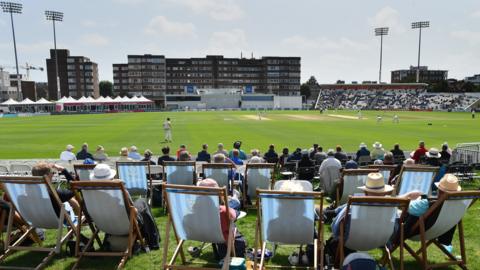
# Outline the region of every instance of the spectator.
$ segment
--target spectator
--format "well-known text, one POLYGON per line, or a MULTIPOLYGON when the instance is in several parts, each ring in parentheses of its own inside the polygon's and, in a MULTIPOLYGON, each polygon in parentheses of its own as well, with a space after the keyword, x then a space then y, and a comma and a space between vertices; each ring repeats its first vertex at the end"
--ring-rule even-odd
POLYGON ((386 165, 394 165, 394 157, 392 153, 390 152, 386 152, 384 155, 383 164, 386 165))
POLYGON ((224 155, 225 157, 228 156, 228 152, 224 149, 224 147, 223 143, 218 143, 217 147, 217 151, 213 154, 220 154, 220 153, 224 155))
MULTIPOLYGON (((299 162, 298 163, 298 167, 314 167, 314 163, 310 160, 309 156, 309 152, 307 150, 303 150, 302 152, 301 150, 301 158, 299 162)), ((303 179, 302 177, 301 179, 303 179)))
POLYGON ((70 161, 75 160, 77 159, 74 153, 72 153, 72 151, 74 148, 74 146, 70 144, 66 146, 66 150, 61 153, 60 156, 60 160, 65 161, 70 161))
POLYGON ((287 148, 283 148, 282 150, 282 154, 279 158, 279 164, 283 166, 287 161, 289 157, 289 149, 287 148))
POLYGON ((93 159, 100 162, 104 161, 108 159, 108 155, 106 154, 103 146, 102 145, 98 145, 95 154, 93 155, 93 159))
POLYGON ((257 156, 253 156, 247 163, 248 164, 263 163, 264 163, 264 161, 261 157, 257 156))
POLYGON ((442 151, 440 153, 441 156, 440 161, 443 164, 449 164, 451 156, 449 149, 448 144, 444 143, 442 146, 442 151))
POLYGON ((123 162, 129 162, 134 161, 134 160, 128 157, 128 148, 126 147, 122 147, 120 153, 119 153, 120 155, 119 159, 116 161, 123 162))
POLYGON ((339 145, 336 146, 336 151, 335 155, 334 155, 336 159, 342 162, 346 162, 348 158, 346 154, 342 151, 342 147, 339 145))
POLYGON ((373 148, 370 155, 371 155, 372 160, 383 160, 385 152, 383 148, 382 149, 382 145, 380 142, 376 142, 373 144, 373 148))
POLYGON ((345 163, 345 169, 358 169, 358 163, 354 160, 353 160, 351 156, 348 156, 349 160, 345 163))
POLYGON ((384 165, 383 160, 379 159, 376 159, 373 164, 374 165, 384 165))
POLYGON ((233 155, 233 150, 237 150, 239 154, 238 157, 239 158, 242 160, 246 160, 247 158, 247 157, 244 151, 240 149, 242 142, 238 141, 236 141, 235 143, 234 141, 233 147, 234 149, 229 152, 229 158, 232 159, 233 155))
POLYGON ((400 163, 398 162, 403 162, 404 158, 405 160, 404 153, 404 151, 400 149, 400 147, 398 143, 397 142, 394 146, 394 150, 393 148, 390 152, 393 154, 395 161, 395 162, 400 163), (399 160, 398 159, 397 161, 398 157, 403 157, 403 159, 399 160))
POLYGON ((182 151, 186 151, 187 150, 186 145, 182 144, 178 147, 180 148, 176 151, 176 157, 178 161, 179 159, 180 154, 182 151))
POLYGON ((279 161, 278 154, 276 153, 274 148, 275 148, 273 144, 272 143, 269 147, 268 151, 264 154, 264 160, 269 163, 277 163, 279 161))
POLYGON ((163 155, 158 158, 157 164, 162 166, 164 165, 164 161, 175 161, 175 159, 173 157, 169 156, 170 148, 167 146, 166 146, 161 149, 163 155))
POLYGON ((437 148, 432 148, 434 147, 430 148, 428 152, 427 151, 425 155, 426 157, 426 164, 432 166, 438 167, 442 166, 442 165, 440 161, 441 155, 437 148))
POLYGON ((88 158, 93 159, 93 158, 92 154, 88 152, 88 144, 86 143, 85 142, 82 146, 81 151, 79 151, 76 155, 76 159, 79 160, 84 160, 88 158))
POLYGON ((324 152, 322 147, 320 145, 317 150, 317 151, 314 156, 315 164, 317 165, 321 165, 322 162, 327 158, 327 154, 324 152))
POLYGON ((156 163, 155 162, 151 160, 153 153, 150 151, 152 150, 146 149, 144 153, 144 158, 140 161, 149 162, 151 166, 152 165, 156 165, 156 163))
POLYGON ((293 154, 289 156, 287 160, 288 162, 293 161, 291 162, 298 161, 302 158, 300 157, 302 157, 301 150, 300 148, 296 148, 296 150, 292 153, 293 154))
POLYGON ((341 169, 342 167, 341 162, 336 158, 335 157, 335 153, 333 149, 329 149, 327 153, 327 159, 324 160, 321 165, 319 169, 319 175, 321 176, 327 168, 333 166, 338 167, 338 169, 341 169))
POLYGON ((362 142, 359 146, 359 149, 356 154, 356 158, 355 161, 357 162, 359 161, 359 157, 364 156, 370 156, 370 152, 367 148, 366 144, 362 142))
POLYGON ((179 153, 179 157, 178 161, 190 161, 191 159, 191 157, 188 151, 184 150, 186 151, 182 151, 179 153))
POLYGON ((314 159, 314 157, 318 150, 319 145, 317 144, 313 144, 313 148, 311 150, 309 154, 310 159, 314 159))
POLYGON ((242 159, 239 158, 239 153, 240 153, 238 149, 234 149, 230 152, 232 153, 232 158, 230 158, 235 164, 236 165, 243 165, 243 163, 242 159))
POLYGON ((137 147, 133 145, 133 146, 130 147, 130 152, 128 153, 128 157, 132 159, 133 160, 134 160, 138 161, 142 159, 141 155, 138 152, 137 147))
POLYGON ((420 141, 419 143, 419 147, 414 151, 412 156, 411 157, 415 162, 416 163, 420 163, 421 159, 425 157, 425 154, 429 151, 425 148, 425 144, 424 141, 420 141))
POLYGON ((225 154, 220 153, 213 155, 213 163, 230 163, 234 165, 235 165, 235 163, 224 155, 225 154))
POLYGON ((203 144, 202 147, 202 151, 198 152, 197 156, 196 161, 208 162, 209 164, 211 161, 211 155, 207 152, 208 148, 208 146, 207 144, 203 144))

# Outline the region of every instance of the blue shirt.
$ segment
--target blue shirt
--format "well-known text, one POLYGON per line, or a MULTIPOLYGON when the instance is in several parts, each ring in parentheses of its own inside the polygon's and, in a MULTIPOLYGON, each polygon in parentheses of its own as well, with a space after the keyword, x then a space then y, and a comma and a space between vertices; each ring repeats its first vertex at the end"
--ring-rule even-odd
POLYGON ((243 161, 238 157, 234 157, 230 158, 236 165, 243 165, 243 161))
POLYGON ((142 158, 142 156, 137 152, 129 152, 128 157, 134 160, 141 160, 142 158))
MULTIPOLYGON (((247 157, 244 151, 239 149, 237 149, 239 152, 239 158, 242 160, 246 160, 247 158, 247 157)), ((229 158, 233 160, 233 151, 232 149, 229 153, 229 158)))
MULTIPOLYGON (((335 209, 336 214, 337 214, 332 223, 331 227, 333 235, 335 239, 338 239, 340 235, 340 225, 341 221, 345 219, 346 212, 347 208, 347 204, 343 204, 335 209)), ((346 241, 348 238, 349 227, 350 223, 349 220, 346 220, 345 225, 345 229, 344 240, 346 241)))
POLYGON ((356 161, 358 161, 359 157, 362 156, 370 156, 370 152, 367 148, 363 147, 361 149, 357 151, 356 156, 356 161))

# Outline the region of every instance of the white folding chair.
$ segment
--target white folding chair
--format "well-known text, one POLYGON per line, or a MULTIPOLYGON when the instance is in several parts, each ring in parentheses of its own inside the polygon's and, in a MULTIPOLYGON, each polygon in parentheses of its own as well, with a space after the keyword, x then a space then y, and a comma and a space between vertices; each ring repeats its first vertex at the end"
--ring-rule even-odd
POLYGON ((347 201, 349 196, 351 196, 359 192, 358 187, 364 186, 369 173, 378 172, 378 169, 345 169, 342 173, 342 177, 337 187, 337 197, 336 204, 339 205, 345 204, 347 201))
POLYGON ((426 195, 430 195, 432 190, 432 185, 434 177, 438 173, 439 169, 438 167, 420 166, 403 166, 402 170, 401 170, 398 182, 395 186, 396 194, 399 195, 403 195, 409 192, 414 191, 419 191, 426 195))
POLYGON ((273 183, 273 173, 275 164, 265 163, 255 163, 253 164, 248 164, 246 165, 244 181, 242 186, 243 188, 242 196, 243 200, 243 206, 248 208, 248 199, 253 200, 255 199, 257 194, 255 190, 260 189, 268 190, 272 189, 273 183))
POLYGON ((197 184, 196 183, 196 177, 195 162, 187 161, 172 161, 170 162, 164 162, 163 170, 163 174, 164 182, 168 184, 193 185, 197 184))

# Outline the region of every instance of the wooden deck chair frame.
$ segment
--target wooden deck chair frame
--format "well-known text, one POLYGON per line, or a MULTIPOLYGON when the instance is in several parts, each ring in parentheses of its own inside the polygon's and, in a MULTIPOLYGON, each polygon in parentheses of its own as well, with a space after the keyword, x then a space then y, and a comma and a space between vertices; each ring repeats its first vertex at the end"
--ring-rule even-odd
POLYGON ((196 169, 196 165, 195 161, 164 161, 163 170, 163 179, 164 183, 168 183, 168 178, 166 172, 166 167, 171 166, 189 166, 193 167, 193 181, 192 185, 196 185, 197 180, 196 169))
MULTIPOLYGON (((297 192, 274 190, 265 190, 257 189, 257 199, 256 203, 257 213, 255 236, 254 265, 253 269, 257 269, 262 270, 267 267, 265 265, 265 258, 266 242, 261 241, 262 237, 262 216, 261 214, 262 206, 261 194, 269 195, 278 196, 283 199, 296 200, 301 200, 307 197, 312 198, 319 201, 319 213, 316 213, 321 217, 323 216, 323 192, 297 192), (256 252, 260 249, 261 251, 259 263, 256 252)), ((317 226, 314 225, 317 235, 317 239, 314 239, 314 265, 313 269, 323 269, 324 261, 323 226, 323 220, 320 218, 317 222, 317 226)), ((268 268, 302 268, 295 266, 268 266, 268 268)), ((307 266, 306 269, 312 268, 307 266)), ((315 212, 315 209, 311 210, 315 212)))
MULTIPOLYGON (((439 167, 434 167, 422 165, 404 165, 400 171, 397 183, 395 183, 394 188, 394 195, 398 195, 401 188, 403 176, 405 172, 433 172, 432 178, 431 179, 429 184, 430 188, 432 184, 435 177, 439 170, 439 167)), ((425 194, 430 196, 431 194, 431 187, 430 190, 429 194, 425 194)))
MULTIPOLYGON (((186 260, 183 248, 185 241, 179 238, 176 227, 171 214, 173 210, 168 198, 167 190, 171 189, 176 190, 183 190, 177 193, 200 195, 214 195, 218 196, 219 200, 228 201, 228 192, 226 187, 221 188, 203 187, 181 185, 167 184, 162 184, 163 197, 165 198, 168 216, 167 217, 167 222, 165 230, 164 246, 163 248, 162 269, 218 269, 218 267, 209 268, 207 267, 199 267, 201 268, 186 266, 186 260), (167 264, 167 257, 169 248, 170 232, 172 226, 177 243, 175 250, 167 264), (175 263, 179 254, 182 265, 176 265, 175 263)), ((226 270, 229 268, 231 256, 235 256, 233 245, 235 229, 234 228, 234 221, 230 220, 228 203, 225 204, 226 210, 225 214, 229 224, 229 233, 227 243, 227 249, 226 256, 223 263, 222 270, 226 270)), ((216 263, 215 266, 219 266, 216 263)))
POLYGON ((382 174, 384 177, 385 184, 389 184, 389 179, 394 171, 397 167, 397 165, 368 165, 368 168, 371 169, 378 169, 380 173, 383 171, 390 171, 390 174, 388 178, 385 178, 385 175, 382 174))
MULTIPOLYGON (((367 175, 371 173, 379 172, 378 169, 373 169, 367 168, 369 169, 343 169, 341 173, 340 181, 336 187, 336 194, 335 205, 336 207, 341 204, 341 199, 343 195, 345 180, 344 181, 345 176, 350 175, 367 175)), ((361 193, 360 189, 359 191, 358 189, 359 193, 361 193)))
MULTIPOLYGON (((61 201, 52 185, 48 181, 46 177, 35 177, 31 176, 27 177, 15 176, 10 176, 8 177, 0 177, 0 182, 10 201, 8 203, 10 209, 8 219, 6 236, 4 244, 5 250, 4 254, 0 256, 0 262, 2 262, 11 254, 15 251, 23 251, 48 252, 48 255, 33 269, 41 269, 45 267, 55 254, 59 254, 61 251, 61 246, 69 239, 71 235, 75 235, 77 239, 79 239, 76 228, 80 228, 81 224, 75 226, 65 210, 61 201), (51 201, 57 205, 60 210, 55 246, 53 247, 41 247, 21 246, 24 240, 31 235, 35 233, 35 227, 29 226, 17 240, 12 243, 11 239, 11 235, 13 227, 14 212, 18 211, 12 202, 11 195, 3 185, 8 183, 15 184, 40 185, 45 185, 49 194, 51 201), (65 221, 70 227, 65 234, 63 233, 65 221)), ((8 267, 2 266, 1 268, 19 268, 17 267, 8 267)))
POLYGON ((252 202, 252 205, 248 205, 247 194, 248 196, 248 170, 251 169, 261 169, 266 168, 271 170, 270 184, 268 188, 273 189, 274 179, 274 174, 275 164, 267 163, 260 163, 248 164, 247 162, 245 169, 244 182, 243 180, 242 187, 242 198, 243 208, 245 209, 249 208, 253 208, 255 207, 252 202))
POLYGON ((452 199, 472 199, 472 201, 468 208, 472 206, 480 197, 480 191, 462 191, 458 192, 445 192, 440 197, 429 209, 425 214, 421 216, 413 226, 411 231, 419 230, 419 238, 421 247, 416 252, 405 240, 404 243, 405 249, 411 254, 422 267, 422 269, 432 269, 442 267, 447 267, 451 265, 456 265, 463 269, 467 269, 467 260, 465 246, 464 232, 462 218, 460 220, 457 224, 460 249, 461 259, 458 259, 449 252, 435 239, 427 240, 426 235, 425 221, 439 209, 445 201, 452 199), (428 261, 428 247, 432 245, 433 243, 449 260, 443 263, 429 264, 428 261))
MULTIPOLYGON (((406 214, 409 204, 409 200, 405 198, 382 197, 366 196, 350 196, 347 205, 346 215, 349 215, 352 205, 375 206, 383 206, 390 207, 395 206, 403 212, 398 221, 400 234, 400 251, 399 249, 400 257, 400 269, 403 270, 404 268, 404 248, 403 244, 404 234, 404 218, 406 214)), ((342 266, 345 258, 344 252, 345 240, 345 223, 346 217, 340 221, 340 231, 338 248, 337 252, 339 261, 339 265, 342 266)), ((386 245, 382 247, 385 256, 386 255, 390 265, 390 269, 395 269, 393 263, 391 256, 394 250, 389 250, 386 245)), ((365 241, 369 241, 366 238, 365 241)))
POLYGON ((228 185, 227 190, 229 190, 229 191, 233 188, 234 184, 233 175, 233 170, 235 167, 233 164, 229 163, 205 163, 207 164, 202 164, 202 173, 205 179, 205 170, 206 169, 228 169, 231 171, 232 175, 230 178, 232 178, 228 181, 228 185))
POLYGON ((79 173, 80 170, 93 170, 96 166, 96 164, 74 164, 73 167, 75 175, 75 180, 81 181, 81 179, 79 177, 80 174, 79 173))
MULTIPOLYGON (((136 219, 136 215, 137 211, 131 202, 130 197, 123 183, 119 180, 103 180, 99 181, 95 180, 89 181, 76 181, 71 183, 72 189, 76 192, 76 196, 79 201, 82 201, 81 206, 81 213, 86 213, 86 208, 81 195, 83 190, 87 189, 106 190, 119 190, 122 192, 123 198, 130 224, 129 227, 127 250, 118 252, 119 251, 108 252, 104 251, 92 252, 87 250, 94 244, 95 239, 101 247, 101 241, 98 235, 100 231, 98 227, 95 224, 95 220, 89 221, 92 234, 84 248, 80 251, 80 239, 77 239, 76 244, 75 253, 78 258, 72 269, 76 269, 79 265, 82 258, 85 257, 122 257, 118 265, 117 264, 117 269, 123 268, 128 258, 132 256, 133 247, 136 241, 139 240, 142 246, 146 246, 142 236, 140 228, 136 219)), ((80 227, 77 227, 78 235, 80 232, 80 227)))
MULTIPOLYGON (((146 168, 147 188, 147 192, 146 196, 147 202, 150 207, 152 206, 152 202, 151 201, 153 193, 153 185, 152 181, 150 163, 146 161, 134 161, 132 162, 129 161, 125 162, 115 162, 116 166, 117 176, 120 180, 120 172, 119 168, 121 165, 132 166, 143 166, 146 168)), ((126 178, 121 180, 126 181, 126 178)))

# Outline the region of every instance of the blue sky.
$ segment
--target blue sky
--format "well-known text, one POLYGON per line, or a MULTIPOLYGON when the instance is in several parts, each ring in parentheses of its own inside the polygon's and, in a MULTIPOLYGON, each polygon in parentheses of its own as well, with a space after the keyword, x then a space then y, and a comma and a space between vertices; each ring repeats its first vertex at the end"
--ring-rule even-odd
MULTIPOLYGON (((431 27, 423 32, 421 64, 430 68, 449 70, 449 78, 461 78, 480 73, 480 2, 476 0, 463 0, 459 1, 437 0, 414 1, 346 0, 327 1, 319 0, 98 0, 65 1, 56 0, 23 0, 23 14, 14 17, 20 65, 26 62, 32 65, 43 66, 53 44, 52 23, 44 19, 44 10, 51 9, 65 12, 65 19, 57 28, 57 48, 69 48, 72 55, 84 55, 98 63, 100 79, 112 80, 112 63, 126 62, 128 54, 162 54, 168 57, 202 57, 208 54, 222 54, 228 57, 239 57, 242 51, 244 55, 265 56, 302 56, 302 82, 313 74, 321 83, 330 83, 340 79, 348 81, 378 80, 379 39, 374 36, 374 27, 389 26, 391 31, 384 41, 383 81, 390 82, 390 70, 406 68, 417 63, 418 32, 410 29, 411 21, 431 20, 431 27)), ((3 12, 0 16, 0 65, 9 67, 15 64, 9 16, 3 12)), ((46 81, 46 72, 31 71, 31 76, 35 81, 46 81)))

